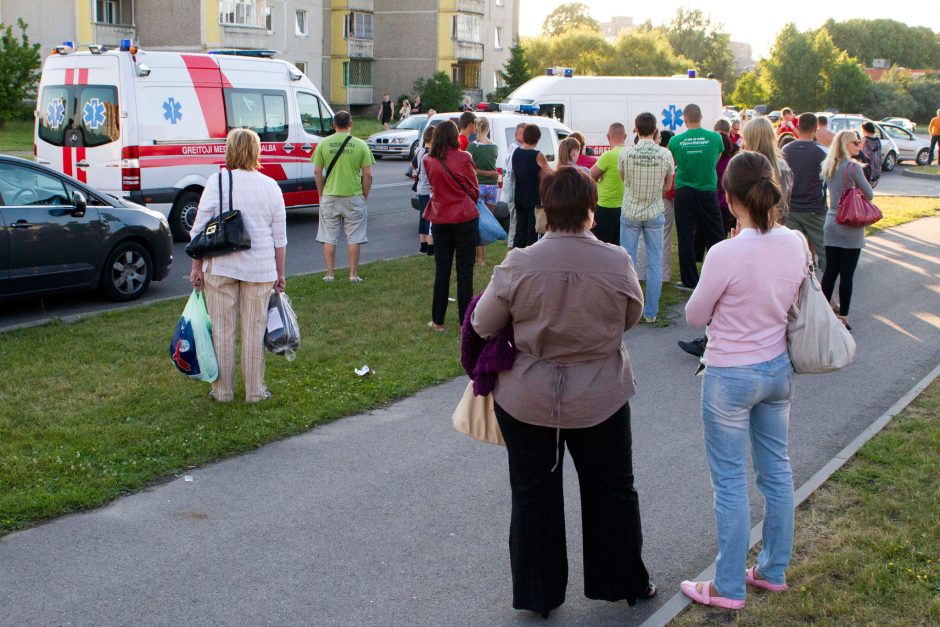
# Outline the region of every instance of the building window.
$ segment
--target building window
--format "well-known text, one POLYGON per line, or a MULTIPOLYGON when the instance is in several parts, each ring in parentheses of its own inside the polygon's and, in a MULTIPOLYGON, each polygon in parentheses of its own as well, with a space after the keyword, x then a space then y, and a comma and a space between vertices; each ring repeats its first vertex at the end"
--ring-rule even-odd
POLYGON ((499 70, 495 70, 493 78, 493 88, 498 89, 501 85, 501 73, 499 70))
POLYGON ((360 39, 373 40, 373 14, 369 13, 351 12, 344 17, 344 27, 347 39, 360 39))
POLYGON ((266 5, 264 9, 264 25, 267 31, 270 33, 274 31, 273 26, 273 17, 272 8, 266 5))
POLYGON ((271 20, 270 8, 264 5, 264 0, 219 0, 219 23, 226 25, 231 25, 255 27, 266 27, 270 30, 272 25, 271 20))
POLYGON ((496 7, 497 6, 503 6, 504 3, 503 0, 495 0, 496 7))
POLYGON ((480 89, 480 69, 479 65, 460 64, 452 65, 452 81, 467 89, 480 89))
POLYGON ((306 75, 307 71, 307 62, 303 61, 299 61, 294 64, 297 68, 299 70, 305 75, 306 75))
POLYGON ((95 23, 114 25, 133 25, 133 0, 96 0, 95 5, 95 23))
POLYGON ((343 63, 343 87, 373 87, 373 62, 366 60, 351 60, 343 63))
POLYGON ((498 26, 494 30, 495 35, 494 40, 494 48, 498 50, 502 48, 502 27, 498 26))
POLYGON ((458 14, 453 16, 452 27, 452 40, 459 41, 477 43, 482 43, 481 30, 481 20, 477 15, 458 14))
POLYGON ((296 23, 295 34, 298 36, 308 36, 308 30, 307 11, 303 10, 296 10, 296 23))

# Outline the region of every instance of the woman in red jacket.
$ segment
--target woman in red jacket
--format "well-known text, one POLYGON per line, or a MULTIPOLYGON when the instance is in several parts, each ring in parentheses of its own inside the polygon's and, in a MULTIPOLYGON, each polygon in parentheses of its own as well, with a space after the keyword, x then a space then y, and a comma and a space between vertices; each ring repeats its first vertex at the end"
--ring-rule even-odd
POLYGON ((478 213, 476 206, 479 195, 475 166, 470 154, 459 149, 457 126, 451 121, 444 121, 435 128, 429 155, 424 158, 424 166, 432 191, 431 199, 424 213, 424 218, 431 222, 435 248, 434 252, 436 267, 432 306, 432 319, 427 326, 436 331, 443 331, 447 306, 452 262, 456 256, 457 300, 460 326, 473 294, 473 272, 476 248, 478 241, 478 213))

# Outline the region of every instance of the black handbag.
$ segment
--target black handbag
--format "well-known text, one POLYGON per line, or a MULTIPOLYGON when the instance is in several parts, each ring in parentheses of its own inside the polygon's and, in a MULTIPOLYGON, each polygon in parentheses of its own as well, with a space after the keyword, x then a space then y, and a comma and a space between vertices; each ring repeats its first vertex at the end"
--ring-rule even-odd
POLYGON ((199 259, 223 255, 251 248, 250 236, 245 227, 240 211, 233 209, 232 189, 232 173, 228 169, 229 187, 229 210, 223 213, 222 192, 222 172, 219 173, 219 215, 211 220, 202 231, 195 236, 186 246, 186 254, 195 259, 199 259))

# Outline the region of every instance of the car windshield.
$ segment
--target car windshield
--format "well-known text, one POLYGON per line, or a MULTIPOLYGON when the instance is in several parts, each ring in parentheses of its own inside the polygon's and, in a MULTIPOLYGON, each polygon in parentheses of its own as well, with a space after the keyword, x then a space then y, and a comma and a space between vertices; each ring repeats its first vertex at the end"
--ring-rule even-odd
POLYGON ((392 127, 396 129, 409 130, 421 130, 427 122, 427 117, 423 115, 416 116, 410 116, 401 120, 392 127))

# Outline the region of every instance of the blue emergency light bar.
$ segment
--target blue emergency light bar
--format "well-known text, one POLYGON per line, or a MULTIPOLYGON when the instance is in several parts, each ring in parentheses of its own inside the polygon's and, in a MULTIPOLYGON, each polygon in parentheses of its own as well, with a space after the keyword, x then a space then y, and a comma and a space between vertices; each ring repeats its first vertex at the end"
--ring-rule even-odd
POLYGON ((687 73, 688 77, 693 79, 696 78, 697 73, 695 69, 688 69, 687 73))
POLYGON ((574 77, 573 68, 565 68, 558 67, 554 68, 546 68, 546 75, 551 76, 555 76, 574 77))
POLYGON ((120 51, 130 52, 132 45, 132 40, 128 38, 124 39, 121 39, 119 47, 120 51))
POLYGON ((477 110, 483 112, 512 112, 525 114, 538 115, 540 112, 540 107, 537 105, 521 105, 500 103, 502 104, 484 102, 477 103, 477 110))

